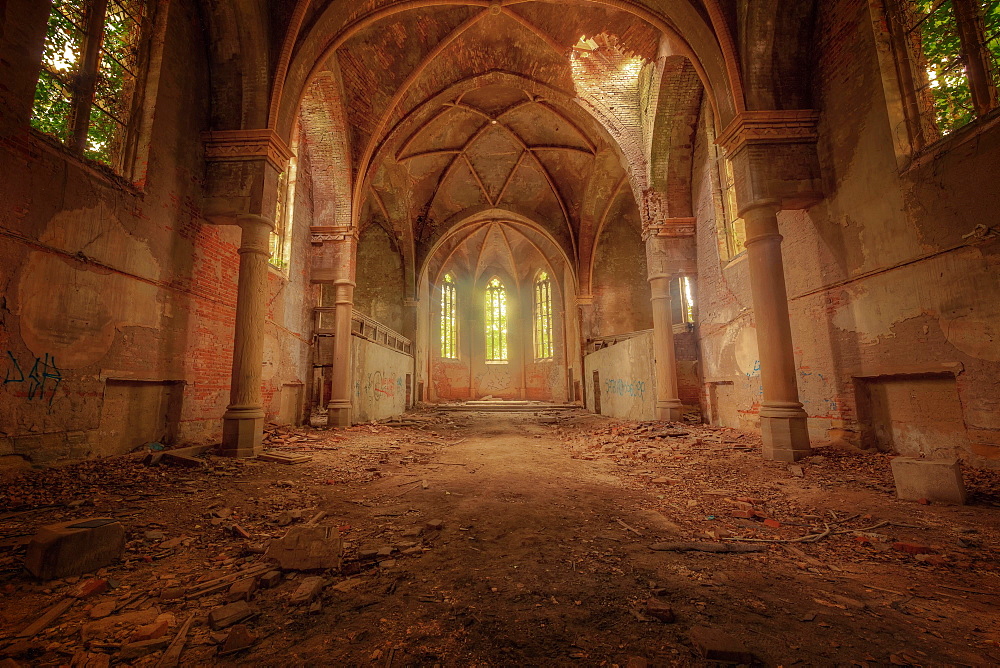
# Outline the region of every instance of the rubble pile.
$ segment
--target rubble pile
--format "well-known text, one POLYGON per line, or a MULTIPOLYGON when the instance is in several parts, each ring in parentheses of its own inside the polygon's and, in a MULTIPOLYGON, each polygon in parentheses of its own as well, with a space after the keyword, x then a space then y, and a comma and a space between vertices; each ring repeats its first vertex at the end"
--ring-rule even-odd
MULTIPOLYGON (((239 461, 204 455, 200 467, 143 464, 143 453, 29 472, 7 482, 0 519, 0 586, 5 598, 30 604, 0 610, 0 660, 35 665, 107 666, 113 663, 172 666, 238 654, 300 616, 314 614, 330 605, 350 608, 364 602, 383 571, 432 549, 446 525, 441 519, 416 517, 407 512, 393 513, 372 526, 356 527, 318 508, 324 504, 320 491, 327 485, 347 486, 379 478, 382 463, 405 464, 427 460, 440 442, 421 431, 378 425, 353 428, 364 440, 326 431, 270 426, 267 431, 266 450, 292 448, 338 454, 294 466, 294 476, 285 464, 260 460, 239 461), (93 571, 40 581, 24 573, 25 557, 35 534, 64 526, 88 526, 80 517, 107 514, 94 531, 124 525, 125 537, 121 560, 93 571), (224 488, 217 483, 220 476, 228 479, 224 488)), ((73 555, 78 563, 88 563, 86 554, 73 555)), ((56 566, 73 569, 73 560, 56 566)), ((77 552, 87 547, 78 541, 77 552)))
MULTIPOLYGON (((597 428, 560 428, 558 433, 574 459, 613 461, 633 489, 652 488, 660 504, 651 510, 662 519, 670 516, 666 533, 682 542, 660 544, 660 550, 726 552, 721 546, 766 546, 794 559, 801 569, 829 571, 837 561, 880 563, 917 562, 929 568, 954 568, 1000 572, 994 551, 981 549, 983 542, 959 527, 933 526, 932 522, 911 523, 887 520, 874 512, 820 510, 814 491, 871 490, 885 497, 886 503, 896 503, 889 454, 825 447, 798 463, 765 462, 760 456, 760 438, 755 435, 700 425, 654 422, 613 422, 597 428), (928 545, 923 535, 931 528, 952 534, 949 543, 928 545)), ((975 497, 989 503, 1000 488, 1000 472, 971 470, 968 475, 975 497)))

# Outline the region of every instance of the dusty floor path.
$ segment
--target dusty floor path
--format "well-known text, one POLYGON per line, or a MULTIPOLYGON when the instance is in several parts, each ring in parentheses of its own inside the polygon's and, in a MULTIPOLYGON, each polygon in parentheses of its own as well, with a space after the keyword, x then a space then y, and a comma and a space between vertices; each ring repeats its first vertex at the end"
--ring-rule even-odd
POLYGON ((21 665, 155 665, 162 652, 124 661, 122 645, 134 638, 138 625, 126 615, 153 611, 172 619, 168 638, 190 614, 196 617, 180 665, 357 666, 706 665, 691 631, 698 626, 723 632, 766 665, 987 665, 1000 663, 999 498, 995 474, 970 475, 973 506, 926 506, 894 500, 885 456, 824 451, 794 467, 763 461, 755 438, 705 427, 621 422, 577 412, 553 416, 509 413, 426 413, 416 427, 360 426, 345 430, 297 430, 274 449, 307 452, 313 459, 297 466, 209 457, 205 468, 143 467, 136 457, 79 464, 6 481, 7 501, 19 511, 0 515, 0 653, 21 665), (231 629, 212 631, 204 622, 208 612, 226 603, 227 590, 192 596, 168 596, 261 564, 260 547, 321 510, 347 541, 346 574, 325 572, 326 586, 316 605, 290 605, 290 597, 309 573, 286 572, 276 587, 255 592, 249 602, 256 616, 244 622, 257 641, 239 653, 220 658, 217 651, 231 629), (77 578, 37 584, 18 568, 18 551, 37 525, 96 513, 117 515, 129 531, 126 560, 95 574, 115 586, 100 597, 76 601, 64 615, 28 642, 12 636, 79 585, 77 578), (651 550, 660 542, 759 546, 760 552, 724 554, 651 550), (93 608, 111 600, 126 618, 94 630, 93 608), (665 623, 648 613, 650 598, 671 610, 675 620, 665 623), (829 534, 816 542, 738 542, 794 540, 817 532, 829 534))

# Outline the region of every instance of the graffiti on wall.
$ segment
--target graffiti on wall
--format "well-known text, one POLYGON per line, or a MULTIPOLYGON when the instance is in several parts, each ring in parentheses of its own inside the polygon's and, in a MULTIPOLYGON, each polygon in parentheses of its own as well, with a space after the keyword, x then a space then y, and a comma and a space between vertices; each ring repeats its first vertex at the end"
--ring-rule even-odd
POLYGON ((46 401, 51 405, 59 385, 62 381, 62 373, 56 365, 54 356, 47 353, 42 357, 35 357, 29 371, 25 373, 24 369, 27 365, 22 366, 13 352, 8 350, 5 357, 6 367, 3 383, 5 387, 9 384, 25 384, 26 396, 29 401, 36 400, 46 401))
POLYGON ((355 381, 355 394, 360 398, 364 397, 377 402, 384 400, 392 400, 403 391, 403 378, 386 374, 380 371, 367 374, 365 381, 355 381))
POLYGON ((490 368, 484 373, 477 376, 480 392, 502 392, 510 389, 512 382, 510 373, 507 369, 501 370, 490 368))
POLYGON ((609 379, 605 381, 605 391, 607 394, 625 397, 625 396, 635 398, 642 400, 646 391, 645 382, 640 380, 632 380, 628 381, 621 379, 609 379))

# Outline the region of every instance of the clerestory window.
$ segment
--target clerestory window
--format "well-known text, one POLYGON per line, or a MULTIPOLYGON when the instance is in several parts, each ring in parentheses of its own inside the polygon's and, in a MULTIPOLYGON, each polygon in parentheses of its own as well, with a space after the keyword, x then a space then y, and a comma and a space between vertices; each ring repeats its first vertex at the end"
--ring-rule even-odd
POLYGON ((997 107, 998 67, 1000 63, 1000 0, 884 0, 892 46, 897 58, 897 72, 911 146, 917 150, 985 115, 997 107))
POLYGON ((553 333, 552 295, 552 282, 546 271, 540 271, 537 276, 534 285, 534 351, 536 360, 547 360, 554 358, 553 333))
POLYGON ((453 277, 449 274, 445 274, 441 288, 441 357, 447 359, 458 359, 457 322, 457 288, 453 277))
POLYGON ((499 278, 493 277, 486 287, 485 311, 486 363, 506 363, 508 359, 507 297, 505 288, 499 278))
POLYGON ((148 22, 144 0, 52 0, 31 122, 34 128, 56 138, 79 155, 106 164, 121 174, 128 164, 136 139, 130 135, 138 125, 132 121, 137 114, 144 30, 148 22))

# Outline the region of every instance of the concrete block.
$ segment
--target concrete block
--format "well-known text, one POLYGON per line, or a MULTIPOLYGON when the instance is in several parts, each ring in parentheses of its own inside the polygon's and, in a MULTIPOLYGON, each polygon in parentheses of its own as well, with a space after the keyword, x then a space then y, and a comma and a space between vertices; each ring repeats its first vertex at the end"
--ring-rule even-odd
POLYGON ((120 558, 125 544, 125 530, 121 523, 112 518, 93 517, 44 526, 35 535, 29 544, 25 564, 26 569, 37 577, 44 580, 80 575, 107 566, 120 558))
POLYGON ((914 500, 926 499, 930 501, 963 505, 966 500, 966 492, 960 466, 956 460, 933 460, 904 457, 896 457, 890 460, 898 498, 902 500, 914 500))

